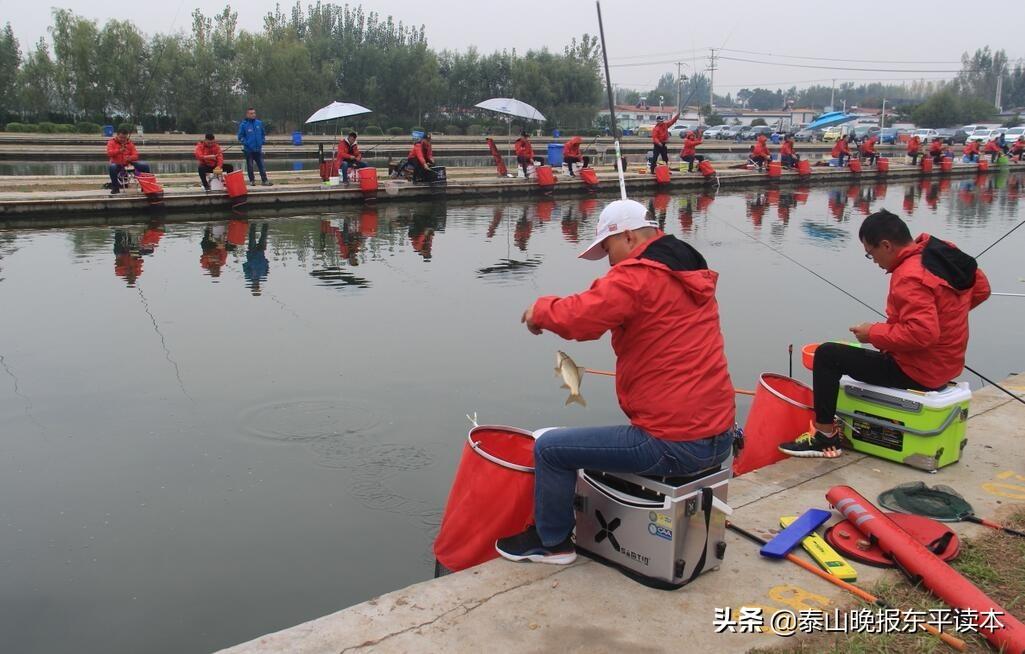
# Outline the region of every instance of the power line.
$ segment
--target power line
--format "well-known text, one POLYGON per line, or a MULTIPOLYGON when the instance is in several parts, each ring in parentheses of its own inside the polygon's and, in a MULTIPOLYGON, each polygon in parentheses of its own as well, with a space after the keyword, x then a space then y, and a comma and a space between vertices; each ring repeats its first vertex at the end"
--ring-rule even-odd
POLYGON ((950 73, 971 72, 959 69, 955 70, 906 69, 892 69, 858 68, 829 66, 805 64, 795 64, 763 61, 718 55, 719 59, 734 61, 774 66, 801 68, 869 72, 900 73, 950 73))
POLYGON ((679 51, 642 54, 617 57, 610 60, 613 61, 617 61, 639 59, 650 57, 672 56, 676 56, 684 54, 691 54, 695 52, 703 52, 708 48, 692 48, 694 49, 679 51))
POLYGON ((961 64, 961 61, 912 61, 890 60, 867 60, 835 58, 823 57, 787 55, 727 48, 719 48, 722 50, 733 52, 782 58, 842 62, 865 63, 896 64, 931 64, 935 65, 956 64, 961 64))
POLYGON ((664 64, 676 64, 677 59, 669 59, 665 60, 644 62, 620 64, 610 64, 610 68, 614 67, 618 68, 627 67, 633 67, 648 66, 664 64))

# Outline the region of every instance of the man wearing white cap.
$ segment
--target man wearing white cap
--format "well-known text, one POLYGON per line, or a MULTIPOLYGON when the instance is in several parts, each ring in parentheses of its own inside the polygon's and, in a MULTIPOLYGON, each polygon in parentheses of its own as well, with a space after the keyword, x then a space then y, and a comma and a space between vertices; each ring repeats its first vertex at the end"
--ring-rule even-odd
POLYGON ((685 475, 717 466, 728 458, 736 437, 734 393, 726 362, 715 293, 717 277, 696 249, 671 235, 664 235, 651 221, 643 204, 630 200, 618 200, 605 207, 598 220, 596 239, 579 257, 592 260, 608 258, 611 269, 582 293, 565 297, 543 296, 523 313, 522 321, 534 335, 548 330, 564 338, 583 341, 594 340, 611 330, 616 361, 616 390, 620 406, 630 421, 628 425, 553 429, 540 436, 535 443, 535 522, 524 533, 497 540, 496 550, 507 559, 562 564, 573 562, 576 555, 571 535, 575 524, 573 500, 577 469, 665 476, 685 475))

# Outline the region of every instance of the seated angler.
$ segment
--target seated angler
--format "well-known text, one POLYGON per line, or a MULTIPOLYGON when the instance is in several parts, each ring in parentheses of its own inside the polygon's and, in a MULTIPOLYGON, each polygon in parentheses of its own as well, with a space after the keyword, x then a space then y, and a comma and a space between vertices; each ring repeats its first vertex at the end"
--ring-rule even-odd
POLYGON ((750 159, 756 164, 759 171, 762 171, 765 165, 771 161, 771 154, 767 142, 763 135, 760 135, 753 147, 752 153, 750 159))
POLYGON ((933 140, 930 144, 928 155, 932 158, 935 165, 940 165, 946 154, 946 150, 944 142, 941 138, 938 137, 933 139, 933 140))
POLYGON ((984 153, 990 155, 990 164, 995 163, 998 157, 1004 153, 1004 149, 1001 145, 998 138, 994 138, 988 141, 984 149, 984 153))
POLYGON ((837 159, 840 167, 844 167, 845 160, 850 158, 851 154, 849 144, 849 136, 842 136, 837 140, 832 149, 831 154, 832 157, 837 159))
POLYGON ((979 159, 980 151, 978 142, 969 140, 964 144, 962 151, 963 159, 965 162, 976 163, 979 159))
POLYGON ((681 160, 688 163, 688 172, 693 172, 693 169, 695 160, 699 162, 704 161, 705 157, 701 155, 696 155, 696 149, 704 140, 692 131, 688 131, 684 136, 684 141, 681 153, 681 160))
POLYGON ((581 147, 582 139, 578 136, 574 136, 567 141, 564 147, 563 161, 568 166, 568 175, 575 176, 573 169, 573 164, 580 163, 584 169, 589 166, 589 157, 581 156, 581 147))
POLYGON ((414 144, 408 155, 407 164, 414 169, 413 178, 413 182, 431 182, 436 178, 432 168, 434 164, 433 155, 433 151, 431 145, 431 134, 426 134, 421 140, 414 144))
POLYGON ((107 143, 106 149, 109 162, 109 174, 111 182, 111 194, 119 194, 122 188, 122 179, 127 174, 134 174, 138 172, 149 173, 150 169, 149 165, 139 160, 139 154, 135 145, 130 139, 129 131, 122 127, 107 143))
POLYGON ((211 174, 217 175, 223 172, 232 172, 232 166, 223 164, 223 151, 212 133, 207 133, 201 141, 197 142, 194 151, 194 156, 198 163, 198 174, 203 188, 207 191, 212 190, 207 176, 211 174))
POLYGON ((873 345, 874 350, 837 343, 822 343, 815 352, 813 367, 814 420, 808 432, 793 442, 781 445, 779 449, 787 455, 799 457, 837 457, 843 452, 842 438, 835 416, 841 377, 845 375, 868 384, 921 391, 941 390, 963 371, 969 334, 968 313, 988 298, 990 293, 988 280, 973 258, 949 243, 923 233, 913 240, 907 225, 897 216, 884 209, 867 217, 860 227, 859 236, 865 255, 890 275, 885 322, 860 324, 849 328, 859 342, 873 345))
POLYGON ((524 172, 524 177, 529 177, 529 167, 536 163, 542 163, 541 159, 535 156, 529 137, 526 131, 522 131, 520 136, 514 143, 514 149, 517 159, 518 164, 524 172))
POLYGON ((344 184, 348 184, 349 180, 348 172, 350 168, 362 169, 368 166, 362 159, 362 153, 357 144, 358 134, 353 131, 348 134, 345 138, 339 141, 337 153, 337 159, 340 176, 344 184))
POLYGON ((875 165, 879 155, 875 149, 876 142, 877 140, 875 136, 868 136, 859 146, 859 152, 860 156, 866 165, 875 165))
POLYGON ((912 166, 917 166, 919 157, 921 153, 921 139, 916 135, 912 135, 909 139, 907 143, 906 155, 910 158, 912 166))
POLYGON ((796 167, 800 157, 795 151, 795 147, 794 136, 791 134, 787 134, 780 149, 780 160, 783 167, 791 169, 796 167))

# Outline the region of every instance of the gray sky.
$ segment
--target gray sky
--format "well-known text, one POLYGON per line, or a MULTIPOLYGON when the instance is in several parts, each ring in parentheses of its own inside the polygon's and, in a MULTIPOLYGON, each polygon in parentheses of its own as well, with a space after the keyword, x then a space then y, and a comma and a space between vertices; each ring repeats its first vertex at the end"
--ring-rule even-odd
MULTIPOLYGON (((606 0, 602 5, 614 84, 634 88, 653 88, 661 73, 676 70, 675 61, 685 62, 684 73, 706 72, 709 46, 777 55, 771 56, 724 50, 722 56, 771 63, 759 63, 722 59, 715 75, 716 94, 734 93, 744 86, 784 87, 847 81, 934 79, 950 78, 951 72, 917 72, 958 70, 961 53, 985 46, 1005 50, 1012 61, 1025 56, 1025 46, 1013 22, 994 18, 1020 15, 1020 2, 997 0, 979 6, 974 18, 972 5, 960 5, 957 12, 939 2, 864 0, 837 10, 830 0, 792 0, 773 4, 744 0, 705 8, 686 2, 632 2, 606 0), (893 63, 811 60, 796 57, 819 57, 889 61, 893 63), (798 66, 833 66, 838 70, 798 66), (837 46, 839 34, 847 45, 837 46), (856 69, 884 69, 884 73, 856 69)), ((444 0, 365 0, 362 7, 410 24, 425 25, 428 41, 434 49, 464 49, 472 45, 485 52, 515 48, 520 51, 544 47, 559 51, 575 35, 598 32, 595 5, 591 0, 555 1, 525 0, 503 3, 444 0)), ((101 23, 114 16, 131 20, 147 33, 188 29, 192 10, 198 7, 211 14, 224 5, 196 0, 132 3, 99 3, 94 0, 65 0, 61 3, 0 0, 0 21, 10 21, 24 51, 47 31, 52 6, 62 6, 101 23)), ((274 8, 275 0, 231 1, 243 29, 260 30, 263 16, 274 8)))

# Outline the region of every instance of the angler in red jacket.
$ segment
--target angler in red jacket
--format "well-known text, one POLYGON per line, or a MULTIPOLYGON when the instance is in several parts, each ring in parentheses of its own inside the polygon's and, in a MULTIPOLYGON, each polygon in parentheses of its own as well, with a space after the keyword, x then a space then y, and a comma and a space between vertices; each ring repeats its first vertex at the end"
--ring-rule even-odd
POLYGON ((930 145, 929 152, 929 156, 931 156, 935 165, 939 165, 945 156, 945 144, 941 138, 934 138, 930 145))
POLYGON ((968 313, 991 295, 988 280, 973 258, 945 241, 923 234, 913 240, 906 224, 895 214, 882 210, 866 218, 858 232, 866 255, 891 275, 886 306, 886 322, 860 324, 849 328, 859 342, 871 344, 876 350, 863 349, 838 343, 822 343, 815 352, 813 374, 815 417, 812 428, 796 441, 779 446, 785 454, 802 457, 834 457, 842 454, 842 438, 834 420, 841 375, 846 375, 869 384, 922 391, 938 390, 962 373, 969 334, 968 313))
POLYGON ((212 174, 218 174, 222 171, 231 172, 232 166, 224 166, 222 149, 215 139, 214 133, 207 133, 201 141, 197 142, 194 151, 194 156, 198 163, 198 174, 203 188, 207 191, 211 190, 207 175, 212 174))
POLYGON ((760 134, 754 145, 750 159, 756 164, 759 171, 762 171, 764 167, 771 159, 771 154, 767 142, 763 135, 760 134))
POLYGON ((849 144, 849 137, 843 136, 837 140, 831 152, 831 157, 838 159, 838 166, 843 167, 845 163, 845 159, 849 159, 851 155, 849 144))
POLYGON ((534 155, 533 149, 528 135, 526 131, 522 131, 520 136, 514 143, 514 149, 518 162, 524 173, 524 177, 530 178, 528 170, 535 162, 542 163, 542 160, 534 155))
POLYGON ((369 167, 362 159, 362 154, 357 143, 358 134, 353 131, 348 134, 345 138, 340 140, 338 145, 337 158, 340 177, 345 185, 349 183, 349 177, 348 173, 350 168, 359 169, 369 167))
POLYGON ((912 135, 908 141, 907 146, 906 155, 911 158, 911 162, 913 166, 917 166, 919 155, 920 157, 921 143, 920 138, 916 135, 912 135))
MULTIPOLYGON (((574 525, 573 496, 579 468, 650 475, 685 475, 720 465, 729 455, 735 439, 735 407, 732 384, 727 368, 715 291, 718 274, 708 268, 703 256, 688 244, 655 228, 643 204, 630 200, 617 200, 606 206, 599 217, 596 240, 579 257, 595 261, 607 257, 612 268, 583 292, 565 297, 541 296, 523 314, 522 320, 534 335, 547 330, 567 339, 593 341, 609 331, 616 358, 616 388, 619 404, 631 424, 618 426, 561 428, 547 431, 535 441, 535 525, 518 535, 498 540, 495 547, 504 558, 564 564, 576 558, 571 535, 574 525)), ((575 367, 566 375, 579 375, 575 367)), ((560 366, 571 364, 560 358, 560 366)))
POLYGON ((861 158, 865 160, 866 165, 875 165, 878 155, 877 151, 875 149, 876 137, 870 136, 861 143, 859 147, 859 151, 861 158))
POLYGON ((669 162, 667 144, 670 138, 669 129, 679 118, 680 114, 678 111, 670 121, 658 120, 652 130, 652 137, 653 147, 652 156, 650 164, 650 171, 653 175, 659 156, 667 166, 669 162))
POLYGON ((128 130, 123 128, 118 130, 116 135, 107 142, 106 150, 109 162, 109 174, 111 182, 111 195, 120 193, 122 186, 122 178, 127 174, 133 174, 137 172, 150 173, 149 165, 139 160, 139 154, 134 143, 130 139, 128 130))
POLYGON ((999 156, 1003 153, 1003 149, 1000 145, 997 138, 989 140, 984 148, 984 152, 990 155, 990 163, 994 164, 999 156))
POLYGON ((1010 146, 1009 152, 1012 156, 1016 156, 1019 163, 1021 162, 1023 157, 1025 157, 1025 136, 1022 136, 1010 146))
POLYGON ((699 163, 705 159, 702 155, 696 155, 696 147, 703 143, 703 139, 692 131, 687 131, 684 137, 683 147, 681 153, 681 160, 688 162, 688 172, 693 172, 694 162, 696 159, 699 163))
POLYGON ((433 154, 431 143, 431 134, 426 134, 422 139, 413 145, 408 155, 407 161, 407 165, 413 168, 414 172, 413 177, 413 182, 429 182, 434 181, 435 177, 432 167, 434 165, 433 154))
POLYGON ((977 162, 980 154, 978 142, 969 140, 965 144, 962 151, 963 158, 967 162, 977 162))
POLYGON ((780 157, 781 165, 785 168, 791 169, 796 167, 800 157, 795 151, 795 144, 793 134, 787 134, 780 148, 780 157))
POLYGON ((568 175, 575 176, 573 169, 573 164, 578 163, 582 164, 583 169, 589 166, 589 157, 581 156, 581 150, 582 138, 578 136, 574 136, 567 141, 564 147, 563 156, 563 160, 568 168, 568 175))

